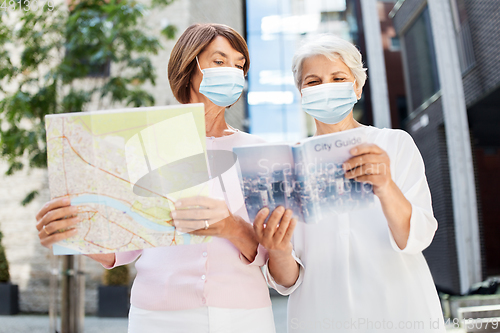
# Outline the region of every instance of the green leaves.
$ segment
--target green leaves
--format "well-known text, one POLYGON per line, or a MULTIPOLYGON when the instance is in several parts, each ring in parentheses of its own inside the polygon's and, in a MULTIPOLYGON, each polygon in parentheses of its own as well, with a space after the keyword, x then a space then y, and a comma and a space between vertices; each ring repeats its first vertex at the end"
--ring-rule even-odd
POLYGON ((123 266, 118 266, 109 270, 106 270, 103 276, 103 284, 107 286, 126 285, 128 285, 129 281, 129 270, 127 265, 121 265, 123 266))
POLYGON ((71 112, 78 112, 83 111, 84 106, 91 101, 92 92, 81 90, 75 90, 72 88, 63 98, 61 104, 62 112, 66 113, 71 112))
POLYGON ((168 25, 163 29, 162 29, 161 33, 168 39, 175 39, 175 35, 177 32, 177 27, 173 25, 168 25))
POLYGON ((144 90, 139 89, 131 91, 131 92, 127 99, 127 105, 129 106, 136 107, 149 106, 154 105, 155 100, 153 96, 145 91, 145 90, 144 90))
POLYGON ((14 172, 22 170, 24 165, 21 162, 15 161, 14 162, 13 161, 9 167, 10 168, 6 171, 6 175, 12 175, 14 172))
POLYGON ((152 0, 152 5, 155 6, 167 6, 173 3, 176 0, 152 0))
MULTIPOLYGON (((149 56, 155 54, 162 47, 158 38, 145 34, 145 16, 150 8, 131 0, 88 0, 79 2, 69 8, 60 5, 49 11, 46 7, 37 11, 20 11, 20 17, 16 22, 7 24, 6 15, 0 11, 0 157, 10 163, 6 174, 10 175, 24 168, 24 162, 27 157, 29 168, 42 168, 47 166, 44 115, 56 113, 85 111, 91 101, 97 101, 100 108, 109 108, 116 104, 124 104, 135 107, 153 105, 155 101, 152 95, 141 87, 145 84, 155 85, 156 75, 149 56), (20 51, 20 59, 14 61, 10 50, 20 51)), ((177 29, 171 25, 162 30, 162 35, 174 39, 177 29)), ((152 0, 152 6, 167 6, 174 0, 152 0)), ((31 191, 22 202, 26 204, 36 197, 38 191, 31 191)))
POLYGON ((2 245, 1 241, 3 237, 2 233, 0 231, 0 283, 6 283, 10 281, 9 266, 6 257, 3 245, 2 245))
POLYGON ((21 204, 22 206, 26 206, 28 204, 33 200, 34 200, 39 193, 37 190, 34 190, 27 194, 25 198, 22 200, 21 204))

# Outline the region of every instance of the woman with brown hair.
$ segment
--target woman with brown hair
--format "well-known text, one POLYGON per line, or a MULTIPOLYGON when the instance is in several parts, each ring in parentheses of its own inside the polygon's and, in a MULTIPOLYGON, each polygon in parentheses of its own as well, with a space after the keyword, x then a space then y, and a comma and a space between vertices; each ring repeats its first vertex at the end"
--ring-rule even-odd
MULTIPOLYGON (((263 247, 259 247, 245 208, 236 170, 234 166, 222 175, 225 200, 203 197, 186 198, 176 201, 176 209, 172 214, 176 228, 180 231, 207 236, 215 236, 211 242, 193 245, 154 248, 122 253, 88 255, 106 268, 110 268, 130 263, 140 256, 136 264, 137 274, 132 289, 129 319, 129 332, 190 332, 257 332, 262 333, 275 331, 269 292, 260 268, 267 261, 267 252, 263 247)), ((238 100, 243 89, 244 77, 249 68, 249 56, 246 42, 238 33, 228 26, 216 24, 196 24, 189 27, 180 37, 172 51, 168 66, 168 76, 173 94, 180 103, 203 103, 205 107, 207 149, 232 151, 232 147, 264 142, 260 138, 240 131, 228 125, 224 117, 225 110, 238 100)), ((56 242, 70 236, 71 231, 57 233, 62 228, 70 228, 78 222, 78 218, 63 218, 75 214, 77 208, 70 206, 69 199, 56 199, 47 203, 36 216, 41 244, 49 248, 56 242)), ((285 215, 284 220, 292 218, 285 215)))

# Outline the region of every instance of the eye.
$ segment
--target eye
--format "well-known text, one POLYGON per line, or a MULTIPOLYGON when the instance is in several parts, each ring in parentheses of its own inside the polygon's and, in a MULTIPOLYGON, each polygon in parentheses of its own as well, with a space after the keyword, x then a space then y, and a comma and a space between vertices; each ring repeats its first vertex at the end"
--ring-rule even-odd
POLYGON ((304 85, 316 85, 321 83, 317 80, 311 80, 313 81, 309 81, 304 85))
POLYGON ((217 60, 215 60, 214 63, 218 65, 223 65, 223 61, 217 60))
POLYGON ((339 82, 345 81, 347 79, 343 78, 335 78, 334 81, 339 82))
POLYGON ((235 65, 236 68, 243 70, 243 66, 239 65, 235 65))

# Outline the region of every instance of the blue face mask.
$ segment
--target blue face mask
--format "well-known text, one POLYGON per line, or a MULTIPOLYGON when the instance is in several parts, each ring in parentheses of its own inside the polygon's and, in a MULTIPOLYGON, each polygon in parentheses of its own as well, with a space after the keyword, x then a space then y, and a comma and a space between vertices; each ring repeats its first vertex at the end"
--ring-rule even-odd
POLYGON ((327 83, 302 89, 302 109, 317 120, 327 124, 336 124, 346 118, 358 100, 354 88, 355 82, 343 82, 341 83, 327 83))
POLYGON ((203 78, 199 88, 199 92, 207 97, 210 101, 219 106, 226 107, 235 103, 239 98, 243 90, 245 79, 243 70, 231 67, 221 67, 201 69, 199 65, 198 58, 196 57, 197 62, 201 72, 203 73, 203 78))

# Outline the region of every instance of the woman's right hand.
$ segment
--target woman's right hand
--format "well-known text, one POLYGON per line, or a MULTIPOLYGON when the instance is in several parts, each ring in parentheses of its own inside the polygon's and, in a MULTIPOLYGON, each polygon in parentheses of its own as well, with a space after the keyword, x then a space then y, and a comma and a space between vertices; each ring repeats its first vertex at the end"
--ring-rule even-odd
POLYGON ((258 242, 267 249, 269 256, 268 267, 269 271, 275 282, 284 287, 290 287, 295 284, 299 277, 300 271, 299 265, 292 255, 293 246, 291 242, 292 236, 297 222, 295 218, 292 219, 293 211, 280 206, 273 211, 264 227, 264 222, 269 213, 269 209, 265 208, 261 209, 254 220, 254 227, 258 242))
POLYGON ((39 211, 36 216, 37 223, 36 227, 39 233, 38 234, 41 244, 51 250, 53 244, 77 234, 77 230, 73 227, 81 220, 76 214, 78 211, 78 207, 72 206, 69 198, 64 197, 51 200, 44 205, 39 211))
POLYGON ((270 255, 274 254, 279 255, 290 255, 292 251, 292 246, 291 239, 297 222, 295 218, 292 218, 293 212, 291 209, 286 209, 282 206, 279 206, 273 211, 266 224, 264 225, 265 220, 269 214, 269 209, 266 207, 262 208, 258 213, 253 224, 256 235, 259 243, 267 249, 270 255))

